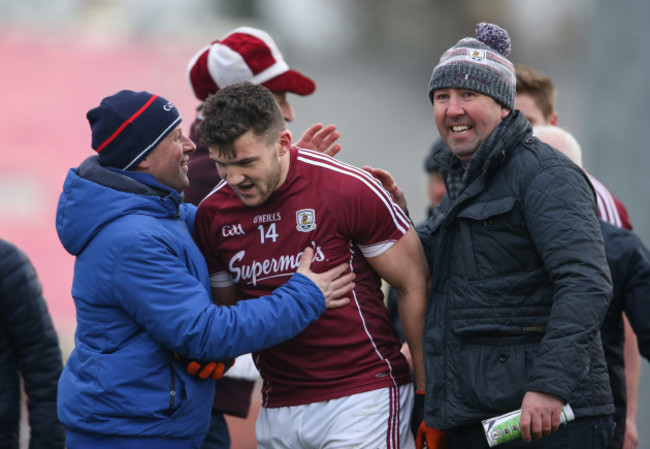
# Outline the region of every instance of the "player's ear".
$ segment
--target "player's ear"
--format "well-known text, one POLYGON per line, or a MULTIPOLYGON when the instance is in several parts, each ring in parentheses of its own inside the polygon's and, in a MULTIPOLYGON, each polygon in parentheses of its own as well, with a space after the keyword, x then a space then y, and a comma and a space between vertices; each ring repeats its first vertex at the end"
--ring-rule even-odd
POLYGON ((280 148, 279 152, 280 156, 281 156, 289 151, 290 147, 291 147, 292 139, 291 131, 287 129, 284 129, 280 134, 278 140, 279 138, 280 148))

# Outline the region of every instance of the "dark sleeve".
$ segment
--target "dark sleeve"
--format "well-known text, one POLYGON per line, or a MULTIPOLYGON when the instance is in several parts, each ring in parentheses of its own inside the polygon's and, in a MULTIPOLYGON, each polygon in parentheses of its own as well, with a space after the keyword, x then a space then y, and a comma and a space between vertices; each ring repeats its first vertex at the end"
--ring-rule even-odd
POLYGON ((554 286, 553 303, 546 331, 529 378, 528 390, 545 392, 567 398, 589 367, 590 361, 589 350, 605 316, 612 294, 612 286, 593 192, 584 174, 579 168, 560 163, 542 168, 531 176, 523 198, 526 227, 541 257, 554 286))
POLYGON ((629 238, 631 249, 626 258, 624 277, 623 295, 624 299, 624 310, 637 337, 639 350, 645 359, 650 360, 650 251, 635 234, 629 233, 629 238))
POLYGON ((432 221, 430 218, 428 221, 422 224, 415 227, 417 233, 423 248, 424 253, 429 267, 429 273, 431 273, 431 268, 433 265, 433 261, 434 257, 432 245, 431 226, 432 221))
POLYGON ((59 422, 56 411, 58 380, 62 370, 62 359, 57 335, 50 317, 37 273, 25 254, 14 246, 4 241, 0 241, 1 264, 0 283, 0 300, 2 304, 3 324, 12 343, 12 349, 22 377, 28 405, 29 423, 31 429, 30 448, 63 448, 65 439, 63 426, 59 422))
POLYGON ((393 287, 390 287, 388 290, 387 298, 386 302, 390 318, 399 338, 402 343, 406 341, 401 323, 399 316, 398 304, 398 300, 397 293, 393 287))

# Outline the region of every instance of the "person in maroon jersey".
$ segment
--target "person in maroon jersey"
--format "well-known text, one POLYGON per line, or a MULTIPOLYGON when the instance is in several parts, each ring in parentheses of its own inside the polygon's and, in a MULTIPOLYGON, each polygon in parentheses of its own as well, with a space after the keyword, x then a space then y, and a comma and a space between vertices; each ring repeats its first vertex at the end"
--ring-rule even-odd
POLYGON ((413 358, 417 388, 423 389, 422 335, 426 302, 427 268, 423 250, 408 218, 369 173, 319 153, 294 147, 279 108, 268 88, 244 81, 221 90, 205 102, 200 132, 222 180, 201 203, 197 212, 194 237, 207 260, 215 300, 230 305, 245 297, 262 295, 286 278, 300 258, 300 245, 311 245, 315 250, 315 271, 345 261, 356 276, 352 302, 348 308, 328 313, 295 338, 253 355, 263 380, 262 392, 263 404, 255 427, 259 448, 330 447, 387 448, 414 447, 409 421, 413 399, 410 371, 382 298, 381 277, 398 291, 400 315, 413 358))
MULTIPOLYGON (((208 96, 229 85, 242 81, 248 81, 265 86, 272 91, 286 122, 292 122, 296 116, 288 94, 304 96, 312 95, 316 88, 315 81, 302 73, 289 67, 272 37, 261 29, 244 26, 236 28, 201 49, 190 59, 187 69, 187 80, 192 93, 201 103, 195 120, 190 129, 190 138, 196 145, 196 151, 190 154, 188 164, 188 176, 191 184, 184 190, 184 201, 197 205, 218 183, 219 177, 215 164, 209 157, 208 149, 201 145, 199 126, 202 120, 202 104, 208 96)), ((229 431, 223 415, 246 418, 249 413, 254 385, 259 376, 248 353, 238 358, 237 362, 224 378, 218 380, 214 399, 210 432, 202 445, 202 449, 227 449, 231 447, 229 431)), ((334 125, 325 126, 317 123, 306 130, 295 145, 302 148, 315 150, 334 156, 342 147, 336 142, 340 136, 334 125)))
MULTIPOLYGON (((265 86, 272 91, 286 121, 291 123, 295 117, 295 112, 288 98, 288 93, 303 96, 312 95, 317 87, 312 79, 289 67, 271 36, 263 30, 251 27, 244 26, 233 29, 221 38, 202 48, 191 58, 187 68, 187 79, 193 95, 201 102, 196 119, 190 129, 190 137, 197 146, 197 150, 190 156, 189 169, 190 186, 184 191, 184 200, 197 205, 215 186, 219 178, 213 162, 209 159, 208 150, 200 144, 200 134, 198 127, 202 120, 202 105, 209 95, 237 82, 246 81, 265 86)), ((315 150, 334 156, 340 151, 341 145, 335 142, 341 137, 335 125, 322 126, 319 122, 306 129, 295 145, 302 148, 315 150)))

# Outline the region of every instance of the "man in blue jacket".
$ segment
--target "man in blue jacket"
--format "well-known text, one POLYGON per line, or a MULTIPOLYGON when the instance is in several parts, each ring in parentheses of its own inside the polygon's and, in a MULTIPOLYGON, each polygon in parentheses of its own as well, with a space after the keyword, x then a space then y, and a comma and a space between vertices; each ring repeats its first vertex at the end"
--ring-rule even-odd
POLYGON ((353 287, 352 276, 340 276, 346 265, 317 275, 308 269, 314 252, 306 248, 297 274, 270 295, 225 308, 212 305, 207 267, 191 236, 196 207, 183 202, 181 192, 188 186, 187 169, 188 156, 196 147, 183 133, 180 114, 171 102, 150 93, 123 90, 106 98, 87 114, 92 132, 92 148, 99 153, 68 172, 58 204, 56 226, 62 245, 76 257, 72 290, 77 320, 74 347, 59 382, 58 414, 66 429, 67 448, 199 448, 208 430, 215 381, 190 374, 183 360, 222 360, 270 347, 298 334, 327 308, 344 306, 349 300, 343 297, 353 287))
POLYGON ((488 448, 481 420, 521 408, 521 439, 509 442, 509 447, 582 448, 605 448, 613 427, 611 415, 614 410, 599 331, 613 291, 597 214, 594 192, 582 170, 562 155, 533 137, 529 121, 514 106, 516 77, 512 63, 506 58, 510 50, 509 33, 495 25, 482 23, 476 26, 476 38, 464 38, 443 54, 430 79, 429 92, 437 128, 447 147, 437 151, 436 160, 446 181, 447 194, 425 226, 419 231, 432 274, 424 336, 426 379, 425 423, 430 427, 448 430, 450 448, 488 448), (560 427, 560 411, 566 402, 572 407, 576 419, 560 427))

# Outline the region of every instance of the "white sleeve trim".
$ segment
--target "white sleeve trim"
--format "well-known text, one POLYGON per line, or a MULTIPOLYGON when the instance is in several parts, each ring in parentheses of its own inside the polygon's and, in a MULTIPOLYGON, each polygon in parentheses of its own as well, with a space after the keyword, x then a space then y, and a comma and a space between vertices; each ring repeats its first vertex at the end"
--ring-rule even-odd
POLYGON ((226 270, 221 272, 215 273, 210 275, 210 283, 211 287, 219 288, 224 287, 229 287, 235 284, 234 283, 226 270))
POLYGON ((253 361, 251 354, 246 354, 236 358, 236 362, 224 375, 224 377, 243 379, 251 381, 255 381, 261 377, 253 361))
POLYGON ((376 244, 368 245, 358 245, 364 257, 368 258, 370 257, 374 257, 378 256, 386 251, 394 245, 397 241, 391 240, 390 241, 382 242, 376 244))

